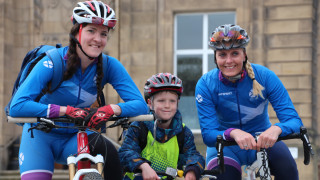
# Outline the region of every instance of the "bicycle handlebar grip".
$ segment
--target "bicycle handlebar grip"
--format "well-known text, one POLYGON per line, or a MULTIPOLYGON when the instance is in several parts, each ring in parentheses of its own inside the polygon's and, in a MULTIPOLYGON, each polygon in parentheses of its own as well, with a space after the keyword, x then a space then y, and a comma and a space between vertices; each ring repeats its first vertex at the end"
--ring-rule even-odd
POLYGON ((200 175, 217 175, 221 173, 222 172, 218 169, 213 169, 209 170, 204 170, 202 174, 200 175))
POLYGON ((153 114, 150 114, 146 115, 141 115, 133 117, 129 117, 128 120, 129 118, 129 122, 136 121, 151 121, 155 120, 155 118, 153 114))
POLYGON ((177 176, 179 177, 183 177, 184 171, 180 170, 177 171, 177 176))
POLYGON ((35 117, 15 117, 7 116, 8 123, 35 123, 37 122, 37 118, 35 117))
POLYGON ((304 164, 307 165, 310 163, 310 153, 308 149, 304 148, 304 164))

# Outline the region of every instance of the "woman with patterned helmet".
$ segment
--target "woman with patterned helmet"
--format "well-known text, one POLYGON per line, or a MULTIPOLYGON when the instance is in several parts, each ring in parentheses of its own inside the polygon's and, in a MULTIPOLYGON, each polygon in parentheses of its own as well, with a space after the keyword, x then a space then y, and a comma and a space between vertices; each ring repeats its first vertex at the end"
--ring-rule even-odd
POLYGON ((88 58, 92 60, 97 57, 91 56, 86 53, 83 49, 81 45, 81 39, 82 29, 88 24, 93 24, 106 26, 108 30, 109 33, 110 29, 114 29, 117 21, 115 17, 115 13, 113 9, 111 8, 106 4, 100 1, 91 0, 93 1, 78 2, 78 7, 73 8, 73 14, 71 17, 71 21, 73 22, 75 29, 78 29, 78 38, 75 37, 74 33, 70 33, 70 38, 77 44, 80 49, 88 58))
POLYGON ((256 159, 256 151, 260 151, 261 148, 266 148, 268 152, 271 172, 277 179, 298 179, 298 173, 296 164, 289 151, 287 146, 282 142, 276 142, 278 136, 283 136, 299 131, 302 122, 293 105, 287 91, 278 77, 270 70, 263 66, 249 63, 246 52, 246 48, 250 40, 246 30, 237 25, 226 24, 218 27, 214 30, 208 44, 214 51, 214 61, 218 67, 203 75, 199 80, 196 86, 195 96, 202 136, 204 143, 208 146, 207 151, 207 165, 208 169, 216 168, 217 162, 217 152, 215 146, 217 136, 222 134, 225 140, 235 140, 239 146, 224 147, 224 151, 226 170, 224 174, 218 175, 218 179, 241 179, 241 165, 251 165, 256 159), (278 115, 279 123, 271 124, 268 114, 268 107, 269 101, 278 115), (256 132, 262 132, 257 142, 254 138, 256 132))
POLYGON ((135 178, 132 174, 133 171, 137 169, 141 169, 143 178, 144 179, 160 179, 155 171, 160 171, 165 172, 168 167, 176 169, 185 166, 184 174, 185 180, 190 180, 199 179, 200 175, 203 170, 205 162, 204 159, 197 150, 193 140, 194 138, 190 129, 182 123, 181 115, 178 109, 178 102, 183 90, 182 81, 176 76, 169 73, 159 73, 152 76, 146 81, 144 89, 145 100, 146 100, 150 109, 154 114, 157 120, 150 122, 133 122, 131 127, 127 131, 124 142, 119 150, 120 161, 127 172, 124 179, 142 179, 141 177, 135 178))
MULTIPOLYGON (((15 95, 10 107, 10 115, 14 117, 35 117, 33 116, 52 118, 65 116, 79 123, 85 121, 85 124, 91 128, 104 130, 106 121, 113 116, 130 117, 148 113, 148 108, 139 90, 122 64, 115 58, 102 53, 107 44, 108 37, 110 32, 114 28, 117 21, 115 17, 115 12, 111 7, 100 1, 89 1, 79 2, 73 10, 72 21, 74 25, 71 29, 70 34, 69 46, 59 48, 57 51, 61 57, 65 68, 63 76, 63 81, 59 87, 51 93, 47 93, 38 101, 34 100, 51 81, 53 74, 53 69, 45 65, 50 59, 46 56, 39 61, 30 74, 27 81, 24 82, 15 95), (102 89, 107 83, 113 86, 116 91, 124 102, 116 104, 105 104, 102 89)), ((25 123, 23 129, 22 139, 20 147, 20 154, 24 157, 21 161, 20 166, 21 179, 24 180, 51 180, 54 169, 54 161, 65 165, 69 154, 77 154, 77 131, 68 129, 54 129, 48 133, 44 133, 39 130, 27 131, 33 124, 25 123)), ((104 179, 115 180, 121 180, 123 177, 122 169, 117 151, 112 142, 92 131, 87 131, 88 135, 90 153, 93 155, 100 154, 105 157, 104 174, 104 179)), ((64 123, 58 125, 65 126, 69 125, 64 123)))
POLYGON ((113 9, 106 4, 100 1, 86 1, 84 2, 78 2, 78 7, 75 7, 73 10, 72 20, 74 24, 76 23, 80 24, 85 23, 94 24, 98 24, 106 26, 112 29, 114 29, 117 21, 115 17, 115 13, 113 9))

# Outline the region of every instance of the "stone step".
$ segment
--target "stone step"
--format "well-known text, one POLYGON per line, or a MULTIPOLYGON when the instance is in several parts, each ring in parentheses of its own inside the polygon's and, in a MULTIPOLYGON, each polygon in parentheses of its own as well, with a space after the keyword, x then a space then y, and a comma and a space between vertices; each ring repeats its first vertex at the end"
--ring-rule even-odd
MULTIPOLYGON (((20 174, 18 170, 2 170, 4 171, 0 171, 0 180, 20 180, 20 174)), ((69 178, 68 171, 69 170, 57 170, 59 169, 55 170, 54 174, 52 179, 55 180, 67 180, 69 178)))

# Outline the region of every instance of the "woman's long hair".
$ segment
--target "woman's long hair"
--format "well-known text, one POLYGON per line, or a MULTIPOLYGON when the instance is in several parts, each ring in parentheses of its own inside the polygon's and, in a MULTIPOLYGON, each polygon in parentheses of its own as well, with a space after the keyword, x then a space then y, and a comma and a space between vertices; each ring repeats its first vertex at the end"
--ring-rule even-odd
POLYGON ((249 77, 252 79, 253 83, 253 94, 254 96, 258 96, 258 95, 262 98, 264 99, 264 97, 262 93, 262 90, 264 90, 264 88, 255 78, 255 74, 252 67, 250 62, 247 59, 247 55, 246 58, 244 65, 245 63, 245 68, 247 72, 249 77))

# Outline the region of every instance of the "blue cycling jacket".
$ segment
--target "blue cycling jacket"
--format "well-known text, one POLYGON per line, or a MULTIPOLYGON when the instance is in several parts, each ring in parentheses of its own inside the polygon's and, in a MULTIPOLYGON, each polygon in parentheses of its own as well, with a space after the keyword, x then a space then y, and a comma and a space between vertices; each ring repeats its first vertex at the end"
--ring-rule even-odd
POLYGON ((268 114, 268 103, 270 102, 280 122, 275 124, 281 128, 282 132, 281 137, 295 132, 299 132, 302 122, 295 109, 287 91, 275 73, 263 66, 255 64, 251 64, 255 74, 255 79, 265 88, 262 92, 265 99, 258 97, 254 97, 252 91, 252 84, 253 82, 247 74, 240 80, 235 83, 225 80, 227 79, 219 80, 219 74, 220 70, 216 68, 202 76, 199 80, 196 87, 195 96, 202 136, 205 144, 210 147, 215 147, 216 139, 217 135, 222 135, 227 128, 238 128, 254 135, 255 132, 262 132, 269 128, 271 125, 268 114))
MULTIPOLYGON (((47 117, 49 112, 49 104, 55 104, 63 106, 69 105, 75 107, 81 107, 79 108, 89 107, 96 101, 97 91, 95 80, 96 80, 96 62, 89 65, 83 74, 80 67, 79 67, 71 79, 62 82, 61 86, 51 94, 47 93, 41 98, 39 102, 34 101, 43 88, 45 88, 52 78, 54 74, 51 61, 48 57, 44 57, 34 68, 18 90, 13 98, 10 109, 10 116, 17 117, 47 117)), ((112 85, 124 102, 118 104, 122 111, 120 116, 134 116, 148 113, 148 108, 140 92, 131 78, 121 63, 115 58, 108 56, 108 58, 103 59, 103 72, 104 76, 102 82, 102 86, 108 83, 112 85)), ((68 62, 66 54, 69 47, 59 48, 60 57, 64 57, 64 63, 68 62)))

